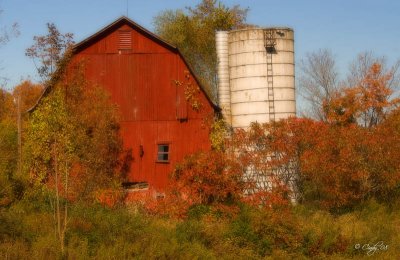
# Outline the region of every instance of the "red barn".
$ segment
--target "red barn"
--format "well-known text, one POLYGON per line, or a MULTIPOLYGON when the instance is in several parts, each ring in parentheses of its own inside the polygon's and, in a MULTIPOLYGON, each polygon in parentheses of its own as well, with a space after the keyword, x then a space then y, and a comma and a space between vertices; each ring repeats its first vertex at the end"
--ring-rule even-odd
POLYGON ((104 87, 110 94, 112 99, 119 107, 121 114, 121 129, 125 149, 131 149, 133 159, 130 166, 128 181, 134 183, 146 183, 157 190, 163 189, 168 181, 168 175, 173 169, 177 162, 181 161, 184 156, 197 151, 210 149, 209 130, 205 123, 206 118, 212 118, 217 108, 212 102, 200 85, 177 48, 171 45, 126 17, 122 17, 81 42, 75 45, 73 60, 83 61, 85 69, 85 76, 89 81, 104 87))

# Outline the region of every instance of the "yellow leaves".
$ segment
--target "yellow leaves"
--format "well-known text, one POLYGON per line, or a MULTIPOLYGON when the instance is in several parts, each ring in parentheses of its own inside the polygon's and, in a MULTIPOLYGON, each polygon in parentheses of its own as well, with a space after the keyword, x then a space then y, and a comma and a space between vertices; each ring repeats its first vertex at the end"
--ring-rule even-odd
MULTIPOLYGON (((68 194, 62 194, 67 198, 73 193, 75 198, 81 198, 94 199, 89 195, 97 189, 109 187, 114 179, 121 177, 117 172, 119 156, 121 149, 122 142, 120 137, 115 106, 111 104, 103 89, 87 84, 78 71, 74 71, 67 83, 63 82, 56 82, 45 97, 41 99, 40 103, 31 114, 25 145, 26 162, 34 180, 42 184, 48 185, 52 178, 58 174, 62 174, 66 179, 72 171, 78 171, 71 175, 69 181, 70 186, 68 194)), ((65 185, 69 182, 64 181, 65 185)))
POLYGON ((200 101, 198 97, 198 95, 200 91, 199 87, 195 86, 191 83, 190 82, 185 85, 185 91, 184 89, 185 94, 185 98, 189 103, 191 105, 192 109, 199 112, 203 105, 200 101))
POLYGON ((173 80, 173 82, 177 87, 182 86, 183 82, 182 82, 178 80, 173 80))
POLYGON ((196 85, 198 84, 193 84, 191 79, 191 75, 189 71, 185 70, 184 72, 185 82, 184 82, 177 80, 173 80, 174 84, 178 87, 183 87, 184 89, 184 95, 185 99, 189 104, 193 110, 197 112, 201 110, 203 106, 202 102, 200 100, 199 96, 200 92, 200 88, 196 85))
POLYGON ((211 130, 209 138, 210 138, 212 148, 216 150, 221 151, 224 149, 225 140, 227 137, 228 131, 228 127, 226 123, 223 119, 216 119, 211 126, 211 130))

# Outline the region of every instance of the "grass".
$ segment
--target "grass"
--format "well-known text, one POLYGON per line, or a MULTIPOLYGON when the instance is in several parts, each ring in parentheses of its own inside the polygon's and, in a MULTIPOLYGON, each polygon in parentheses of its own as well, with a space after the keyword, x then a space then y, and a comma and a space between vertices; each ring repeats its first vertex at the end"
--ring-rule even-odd
POLYGON ((54 223, 51 209, 43 198, 34 200, 30 197, 16 202, 7 208, 0 208, 0 259, 7 259, 190 259, 349 259, 366 259, 368 252, 373 258, 386 259, 400 259, 400 210, 371 201, 359 206, 356 210, 339 215, 334 215, 328 212, 309 208, 299 205, 289 209, 279 210, 253 208, 243 205, 236 217, 224 217, 212 215, 206 210, 198 210, 184 220, 165 218, 147 215, 139 210, 122 207, 111 209, 98 205, 75 204, 71 205, 66 240, 66 253, 62 255, 54 231, 54 223), (374 244, 378 248, 372 251, 374 244))

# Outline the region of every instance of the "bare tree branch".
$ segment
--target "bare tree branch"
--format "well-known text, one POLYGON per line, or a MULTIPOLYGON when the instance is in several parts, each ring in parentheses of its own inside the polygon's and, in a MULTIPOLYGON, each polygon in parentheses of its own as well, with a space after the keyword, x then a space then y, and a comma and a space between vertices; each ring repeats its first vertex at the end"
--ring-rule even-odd
POLYGON ((300 95, 309 102, 310 107, 307 115, 316 119, 325 121, 326 117, 322 109, 323 100, 329 100, 334 92, 338 89, 338 74, 335 63, 335 59, 330 51, 325 49, 320 49, 319 51, 307 54, 305 59, 300 61, 300 65, 301 75, 299 79, 299 85, 300 95))

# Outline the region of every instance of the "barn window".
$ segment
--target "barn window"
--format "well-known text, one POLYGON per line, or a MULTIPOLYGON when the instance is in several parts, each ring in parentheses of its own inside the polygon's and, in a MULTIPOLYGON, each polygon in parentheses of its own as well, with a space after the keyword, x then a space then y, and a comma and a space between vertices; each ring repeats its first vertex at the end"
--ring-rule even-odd
POLYGON ((132 45, 132 40, 131 31, 119 31, 119 50, 130 50, 132 45))
POLYGON ((169 144, 158 144, 157 157, 157 162, 169 162, 169 153, 170 149, 169 144))

